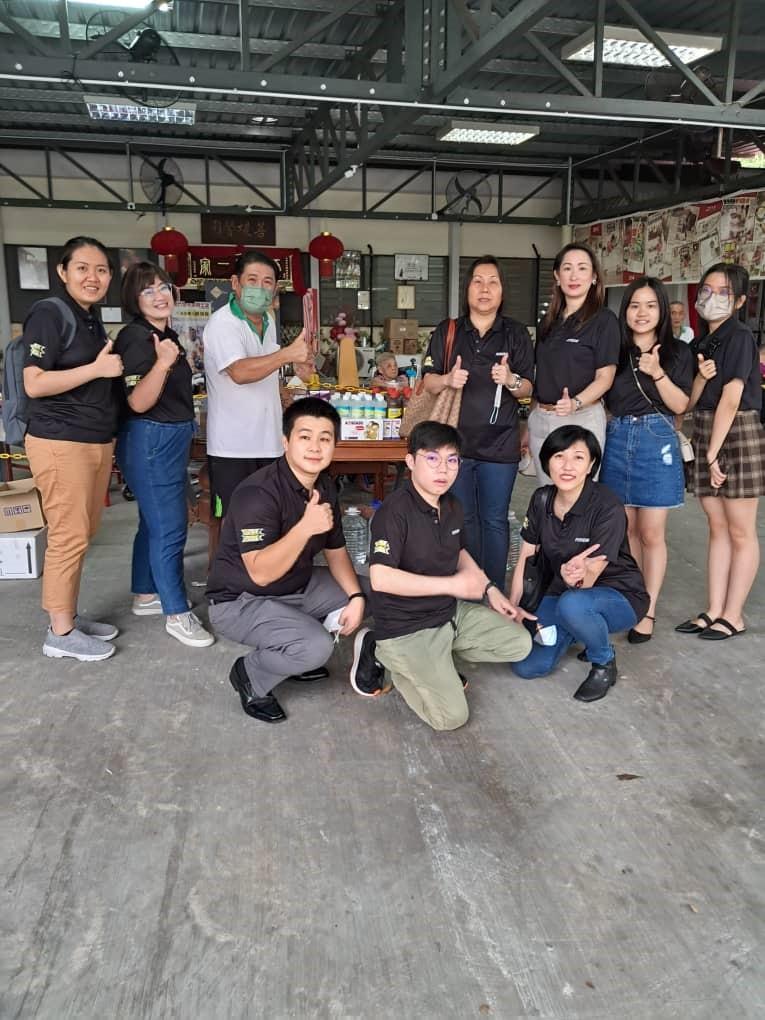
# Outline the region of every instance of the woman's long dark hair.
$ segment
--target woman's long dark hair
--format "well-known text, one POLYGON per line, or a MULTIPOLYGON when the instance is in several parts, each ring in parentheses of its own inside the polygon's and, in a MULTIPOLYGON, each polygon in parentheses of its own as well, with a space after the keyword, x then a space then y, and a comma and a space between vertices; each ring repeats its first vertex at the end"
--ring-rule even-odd
POLYGON ((669 298, 665 287, 661 281, 654 277, 644 276, 630 283, 622 298, 619 314, 622 340, 620 354, 619 369, 628 364, 634 353, 639 350, 633 339, 632 333, 626 322, 626 313, 636 291, 645 288, 650 288, 656 296, 659 307, 659 321, 656 328, 656 344, 660 344, 659 361, 663 369, 667 370, 678 356, 678 352, 682 342, 673 337, 669 298))
POLYGON ((505 281, 502 269, 496 257, 492 255, 485 255, 473 260, 468 268, 465 278, 462 300, 462 315, 468 319, 470 315, 470 311, 468 303, 468 294, 471 281, 476 268, 480 265, 488 264, 494 267, 498 276, 502 290, 502 297, 496 315, 501 317, 503 308, 505 289, 505 281))
MULTIPOLYGON (((583 305, 575 314, 576 328, 580 328, 603 308, 605 303, 605 290, 600 266, 596 255, 586 244, 573 242, 564 246, 556 255, 553 265, 553 271, 558 272, 566 256, 573 251, 581 251, 587 255, 591 263, 595 277, 595 284, 591 287, 583 305)), ((539 339, 544 340, 560 317, 565 309, 565 298, 558 283, 554 280, 549 307, 540 327, 539 339)))

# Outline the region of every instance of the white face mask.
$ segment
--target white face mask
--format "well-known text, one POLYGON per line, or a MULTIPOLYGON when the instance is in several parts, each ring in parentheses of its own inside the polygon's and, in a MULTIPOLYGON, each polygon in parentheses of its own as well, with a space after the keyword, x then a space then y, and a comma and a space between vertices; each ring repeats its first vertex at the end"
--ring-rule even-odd
POLYGON ((715 322, 723 320, 729 317, 733 311, 733 298, 713 293, 705 297, 698 297, 696 301, 695 307, 699 315, 706 321, 711 322, 715 322))

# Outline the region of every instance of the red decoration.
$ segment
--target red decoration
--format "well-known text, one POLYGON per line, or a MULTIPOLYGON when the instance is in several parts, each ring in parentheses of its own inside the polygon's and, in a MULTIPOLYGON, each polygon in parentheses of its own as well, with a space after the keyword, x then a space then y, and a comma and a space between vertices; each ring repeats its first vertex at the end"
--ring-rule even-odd
POLYGON ((150 243, 151 250, 157 254, 164 256, 173 255, 178 257, 182 257, 187 253, 189 246, 188 240, 185 235, 171 227, 165 227, 153 236, 150 243))
POLYGON ((333 263, 344 253, 344 247, 341 241, 329 232, 323 232, 309 242, 309 253, 319 261, 319 277, 331 277, 333 273, 333 263))

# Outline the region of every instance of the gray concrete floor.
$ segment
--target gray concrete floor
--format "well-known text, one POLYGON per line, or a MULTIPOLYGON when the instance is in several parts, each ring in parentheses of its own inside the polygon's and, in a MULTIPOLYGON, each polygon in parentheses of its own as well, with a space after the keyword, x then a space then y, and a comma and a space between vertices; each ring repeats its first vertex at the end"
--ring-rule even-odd
MULTIPOLYGON (((246 718, 226 676, 238 648, 224 641, 198 652, 165 636, 160 620, 129 613, 129 560, 135 505, 113 505, 86 563, 82 608, 122 627, 114 659, 91 665, 42 658, 38 583, 2 581, 2 861, 0 1016, 59 1018, 590 1018, 655 1020, 765 1017, 765 856, 762 653, 765 586, 761 576, 749 604, 749 635, 714 646, 672 633, 672 625, 704 606, 704 525, 698 505, 672 514, 670 569, 654 641, 634 649, 619 639, 620 682, 606 700, 586 707, 570 699, 586 669, 572 657, 548 680, 521 682, 499 667, 483 667, 470 678, 470 723, 453 734, 432 734, 394 693, 373 703, 354 696, 347 683, 348 647, 335 656, 330 680, 308 689, 281 689, 289 722, 272 728, 246 718)), ((197 526, 188 541, 187 578, 203 579, 206 533, 197 526)), ((513 503, 521 516, 530 486, 522 479, 513 503)))

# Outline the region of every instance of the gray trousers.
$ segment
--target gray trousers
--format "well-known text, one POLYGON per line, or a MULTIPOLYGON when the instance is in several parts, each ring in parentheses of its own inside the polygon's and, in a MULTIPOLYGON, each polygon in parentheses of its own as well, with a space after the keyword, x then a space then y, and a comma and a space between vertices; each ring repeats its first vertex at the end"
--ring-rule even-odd
POLYGON ((333 578, 326 567, 315 567, 310 580, 303 592, 279 596, 257 596, 243 592, 236 600, 209 605, 209 619, 216 633, 238 643, 250 646, 252 650, 244 657, 244 664, 254 695, 264 697, 286 677, 323 666, 331 656, 334 646, 334 639, 320 622, 330 613, 347 605, 347 596, 333 578))
MULTIPOLYGON (((542 469, 539 458, 539 453, 546 437, 556 429, 564 425, 576 424, 592 432, 597 438, 602 452, 605 446, 606 428, 606 415, 602 403, 598 403, 584 408, 571 415, 559 416, 536 406, 531 412, 528 419, 528 438, 529 450, 534 462, 537 479, 537 486, 552 484, 552 480, 542 469)), ((598 473, 593 477, 597 481, 598 473)))

